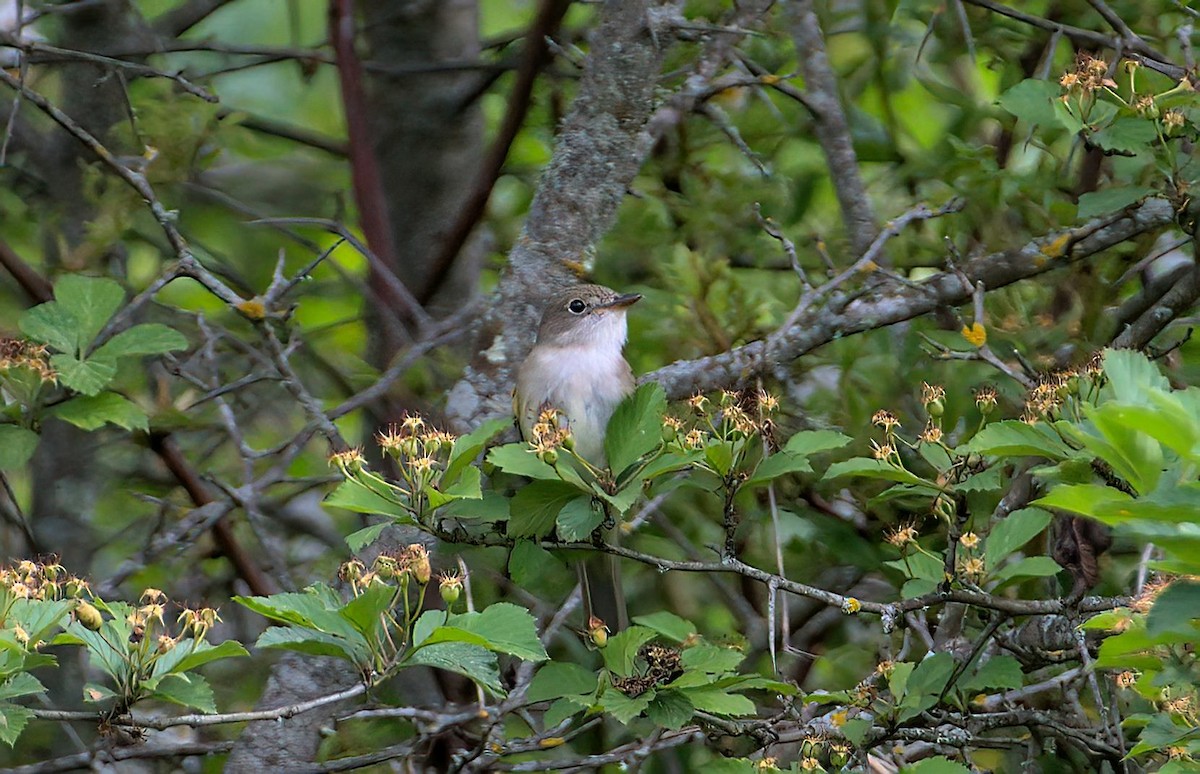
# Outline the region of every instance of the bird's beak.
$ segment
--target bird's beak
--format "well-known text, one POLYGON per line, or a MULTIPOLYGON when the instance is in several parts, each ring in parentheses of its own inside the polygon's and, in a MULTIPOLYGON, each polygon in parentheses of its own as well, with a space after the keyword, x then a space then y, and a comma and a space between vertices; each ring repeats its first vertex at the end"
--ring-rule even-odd
POLYGON ((619 295, 611 301, 597 308, 606 309, 623 309, 629 307, 643 298, 642 294, 635 293, 619 295))

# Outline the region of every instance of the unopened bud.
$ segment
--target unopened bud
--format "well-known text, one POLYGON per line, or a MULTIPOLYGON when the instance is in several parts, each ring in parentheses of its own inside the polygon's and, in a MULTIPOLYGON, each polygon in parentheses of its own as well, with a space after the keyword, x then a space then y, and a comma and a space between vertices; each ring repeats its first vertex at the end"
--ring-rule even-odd
POLYGON ((81 602, 75 608, 74 613, 76 620, 87 629, 93 631, 98 631, 101 627, 103 623, 103 618, 99 610, 88 602, 81 602))
POLYGON ((604 648, 607 644, 608 640, 609 630, 602 619, 592 615, 588 622, 588 635, 594 645, 598 648, 604 648))
POLYGON ((938 418, 944 415, 945 411, 944 403, 942 399, 938 398, 930 402, 926 407, 928 413, 931 417, 938 418))
POLYGON ((558 459, 558 452, 554 449, 546 449, 537 453, 538 458, 545 463, 549 465, 555 465, 558 459))
POLYGON ((457 575, 443 575, 439 582, 439 592, 442 599, 448 606, 452 606, 457 602, 460 597, 463 583, 461 578, 457 575))

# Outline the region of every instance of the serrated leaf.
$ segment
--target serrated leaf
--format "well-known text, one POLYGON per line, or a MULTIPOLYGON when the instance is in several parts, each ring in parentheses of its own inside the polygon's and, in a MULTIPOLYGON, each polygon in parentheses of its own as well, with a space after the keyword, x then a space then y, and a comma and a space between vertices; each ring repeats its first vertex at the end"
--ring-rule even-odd
POLYGON ((259 637, 255 644, 255 648, 278 648, 311 655, 332 657, 347 660, 353 663, 359 663, 365 656, 366 652, 365 648, 359 648, 342 638, 317 631, 288 626, 273 626, 266 629, 259 637))
POLYGON ((76 274, 66 274, 59 278, 54 287, 54 295, 57 302, 78 321, 77 342, 81 349, 92 341, 125 300, 125 293, 121 286, 113 280, 76 274))
POLYGON ((9 699, 27 695, 42 693, 46 691, 45 686, 32 675, 27 672, 19 672, 0 683, 0 699, 9 699))
POLYGON ((1152 188, 1145 186, 1119 186, 1083 194, 1079 197, 1077 217, 1081 220, 1089 219, 1125 208, 1156 192, 1152 188))
POLYGON ((905 767, 901 770, 902 774, 970 774, 971 770, 966 766, 958 762, 950 760, 943 756, 935 756, 905 767))
POLYGON ((604 520, 604 514, 602 510, 594 506, 592 497, 581 495, 567 502, 558 513, 555 520, 555 526, 558 536, 565 541, 580 541, 588 539, 592 533, 604 520))
POLYGON ((938 699, 954 669, 955 663, 953 656, 947 653, 937 653, 926 658, 919 663, 908 678, 904 698, 900 706, 900 711, 897 719, 901 722, 913 718, 936 704, 938 699))
POLYGON ((1002 583, 1014 578, 1027 577, 1050 577, 1055 575, 1062 569, 1051 557, 1043 556, 1025 557, 1019 561, 1005 566, 992 576, 998 581, 1002 583))
POLYGON ((617 406, 608 424, 605 436, 605 450, 609 466, 612 471, 619 474, 641 457, 657 448, 662 442, 662 418, 666 410, 666 396, 661 385, 651 382, 640 386, 617 406))
POLYGON ((216 660, 238 657, 248 657, 249 653, 239 642, 232 640, 225 640, 215 645, 205 642, 196 644, 195 648, 171 667, 170 671, 179 672, 185 672, 216 660))
POLYGON ((601 651, 606 668, 620 677, 628 677, 632 675, 637 654, 641 646, 653 639, 657 634, 651 629, 640 626, 633 626, 610 637, 605 648, 601 651))
POLYGON ((448 616, 447 625, 478 635, 486 641, 488 649, 514 656, 529 661, 545 661, 548 656, 538 636, 534 618, 526 609, 510 603, 494 603, 482 611, 448 616))
POLYGON ((84 395, 95 395, 104 389, 114 378, 117 370, 115 361, 101 357, 81 360, 70 354, 60 353, 51 356, 50 363, 57 372, 59 381, 65 386, 84 395))
POLYGON ((378 523, 356 531, 345 537, 345 541, 347 545, 353 553, 359 553, 364 548, 374 542, 388 525, 387 521, 378 523))
POLYGON ((574 485, 558 480, 535 480, 517 492, 509 502, 510 517, 507 526, 507 534, 511 537, 541 537, 549 534, 554 528, 558 514, 567 503, 580 496, 580 491, 574 485))
POLYGON ((850 437, 839 432, 830 430, 814 430, 810 431, 799 431, 789 438, 782 451, 807 456, 844 447, 852 441, 850 437))
POLYGON ((1181 579, 1174 582, 1157 596, 1147 619, 1147 632, 1152 636, 1170 632, 1178 632, 1200 636, 1200 629, 1196 624, 1196 619, 1200 617, 1200 583, 1190 580, 1181 579))
POLYGON ((366 487, 354 479, 346 479, 322 501, 326 507, 336 507, 359 513, 374 515, 378 514, 389 516, 397 523, 413 524, 412 517, 402 505, 366 487))
POLYGON ((983 664, 967 679, 958 683, 958 688, 968 694, 979 692, 987 689, 998 690, 1013 690, 1021 687, 1024 680, 1024 675, 1019 662, 1014 657, 1002 655, 993 657, 983 664))
POLYGON ((13 425, 0 425, 0 470, 14 469, 25 465, 33 455, 39 442, 38 434, 26 428, 13 425))
POLYGON ((692 717, 695 711, 695 707, 687 695, 680 691, 667 689, 657 691, 655 696, 649 703, 645 711, 649 719, 660 726, 672 730, 677 730, 683 727, 692 717))
POLYGON ((985 562, 987 567, 997 567, 1002 560, 1014 551, 1024 545, 1047 528, 1052 518, 1051 514, 1039 508, 1024 508, 1013 512, 993 526, 987 538, 985 552, 985 562))
POLYGON ((75 317, 56 302, 47 302, 25 311, 19 319, 20 330, 31 339, 64 353, 75 354, 78 349, 77 333, 79 325, 75 317))
POLYGON ((726 716, 742 716, 755 714, 757 710, 753 702, 746 696, 710 687, 683 689, 683 693, 694 706, 698 710, 726 716))
POLYGON ((693 623, 668 611, 659 611, 648 615, 636 616, 632 619, 634 623, 652 629, 670 639, 680 642, 687 640, 695 634, 697 630, 693 623))
POLYGON ((967 451, 992 456, 1039 456, 1054 460, 1060 460, 1071 456, 1073 450, 1048 428, 1041 424, 1032 426, 1018 420, 1006 420, 990 423, 974 436, 966 446, 967 451))
POLYGON ((1047 80, 1030 78, 1020 82, 1003 93, 997 101, 1001 107, 1019 119, 1028 123, 1048 127, 1058 125, 1057 115, 1054 104, 1062 92, 1058 84, 1047 80))
POLYGON ((744 483, 743 487, 759 485, 769 482, 783 475, 791 473, 807 473, 813 470, 807 458, 801 455, 785 451, 781 451, 769 456, 761 461, 750 478, 744 483))
POLYGON ((443 482, 453 484, 464 470, 468 469, 485 447, 488 442, 511 425, 511 419, 497 418, 485 422, 469 433, 455 439, 443 477, 443 482))
POLYGON ((825 478, 830 479, 842 476, 854 476, 884 480, 907 484, 931 491, 940 491, 936 485, 919 477, 903 468, 898 468, 884 461, 871 458, 857 457, 833 464, 826 471, 825 478))
POLYGON ((33 712, 27 708, 14 704, 5 702, 0 704, 0 740, 8 744, 12 747, 30 720, 33 716, 33 712))
POLYGON ((168 326, 156 323, 148 323, 136 325, 116 334, 92 353, 93 357, 100 356, 112 359, 123 357, 157 355, 188 348, 188 340, 183 334, 168 326))
POLYGON ((737 666, 744 660, 745 654, 739 651, 706 643, 702 643, 695 646, 684 649, 681 655, 681 664, 685 669, 699 671, 711 674, 722 674, 736 670, 737 666))
POLYGON ((1091 135, 1091 141, 1104 150, 1128 153, 1136 153, 1148 150, 1158 135, 1153 121, 1144 118, 1127 116, 1118 118, 1105 128, 1091 135))
POLYGON ((509 556, 508 569, 514 583, 521 588, 534 593, 540 593, 569 577, 574 583, 574 577, 560 559, 534 542, 526 540, 517 540, 509 556))
POLYGON ((451 671, 464 675, 495 696, 503 696, 505 692, 501 684, 498 665, 495 654, 485 648, 464 643, 446 642, 423 647, 413 652, 408 659, 408 663, 421 664, 451 671))
POLYGON ((550 662, 543 665, 534 676, 527 690, 526 699, 530 703, 550 700, 568 696, 588 695, 594 692, 597 686, 597 677, 595 673, 576 664, 565 662, 550 662))
POLYGON ((93 396, 82 395, 74 397, 56 406, 47 413, 86 431, 93 431, 107 424, 112 424, 128 430, 140 430, 144 432, 148 430, 148 417, 138 406, 124 397, 114 392, 102 392, 93 396))
POLYGON ((521 443, 495 447, 489 450, 487 456, 487 461, 507 473, 539 480, 559 481, 560 477, 553 467, 538 459, 529 445, 521 443))
POLYGON ((621 723, 626 725, 635 718, 641 715, 648 707, 653 695, 652 693, 645 693, 635 697, 629 697, 614 688, 610 688, 603 695, 603 704, 604 710, 621 723))
POLYGON ((216 707, 212 688, 202 676, 195 674, 185 674, 173 673, 164 676, 158 681, 151 693, 151 697, 168 701, 197 710, 206 714, 216 714, 216 707))

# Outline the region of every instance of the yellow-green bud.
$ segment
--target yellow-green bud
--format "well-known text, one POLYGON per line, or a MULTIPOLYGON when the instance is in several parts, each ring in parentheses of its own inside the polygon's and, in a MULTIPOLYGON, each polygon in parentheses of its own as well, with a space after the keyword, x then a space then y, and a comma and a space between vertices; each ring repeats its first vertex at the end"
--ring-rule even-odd
POLYGON ((554 449, 547 449, 537 453, 539 458, 539 459, 549 465, 555 465, 558 459, 558 452, 554 449))
POLYGON ((103 618, 99 610, 88 602, 80 601, 75 609, 74 613, 76 620, 87 629, 93 631, 98 631, 101 627, 103 623, 103 618))
POLYGON ((938 418, 942 417, 945 412, 944 402, 940 397, 927 404, 926 408, 928 413, 931 417, 938 418))
POLYGON ((678 432, 674 425, 668 424, 664 424, 661 433, 661 438, 664 443, 671 443, 675 441, 678 436, 678 432))

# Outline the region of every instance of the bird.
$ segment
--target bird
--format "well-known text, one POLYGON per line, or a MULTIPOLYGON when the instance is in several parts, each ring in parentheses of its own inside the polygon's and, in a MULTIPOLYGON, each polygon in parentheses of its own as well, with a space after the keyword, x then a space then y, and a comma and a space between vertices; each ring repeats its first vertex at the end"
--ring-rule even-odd
MULTIPOLYGON (((632 369, 622 353, 628 336, 627 310, 643 297, 636 293, 620 294, 605 286, 583 283, 552 294, 546 302, 534 345, 518 369, 513 404, 517 423, 523 438, 530 439, 540 414, 549 407, 558 410, 565 418, 573 440, 575 453, 595 468, 606 468, 605 438, 608 422, 617 406, 634 390, 635 382, 632 369)), ((627 625, 624 600, 614 556, 606 564, 595 563, 595 575, 610 575, 610 583, 598 584, 604 595, 592 598, 587 569, 582 561, 578 565, 589 629, 593 629, 593 618, 615 623, 619 630, 627 625)))

